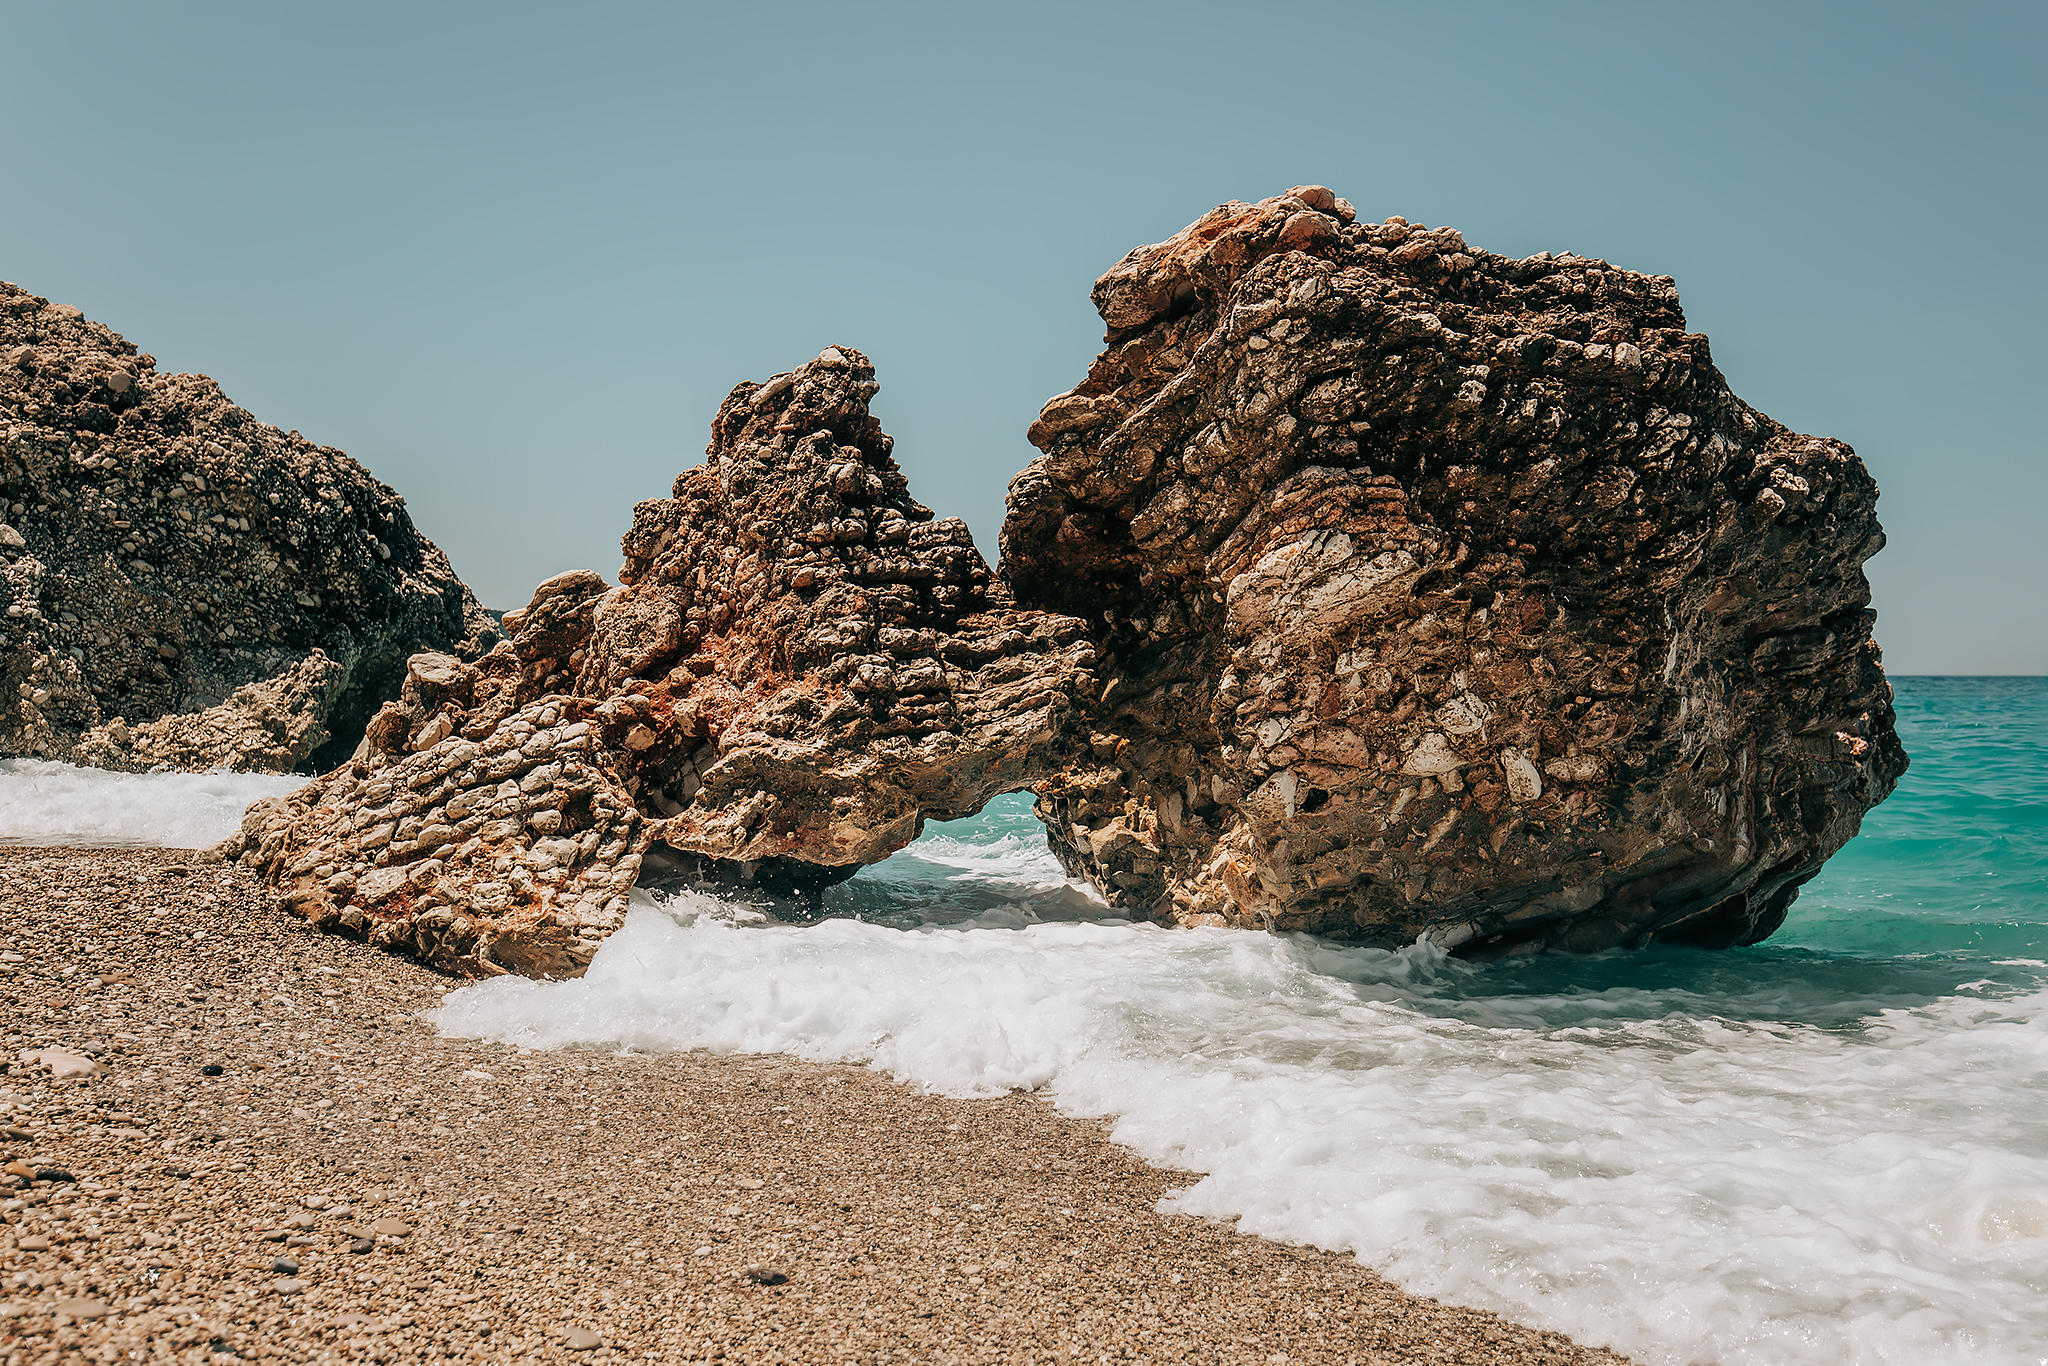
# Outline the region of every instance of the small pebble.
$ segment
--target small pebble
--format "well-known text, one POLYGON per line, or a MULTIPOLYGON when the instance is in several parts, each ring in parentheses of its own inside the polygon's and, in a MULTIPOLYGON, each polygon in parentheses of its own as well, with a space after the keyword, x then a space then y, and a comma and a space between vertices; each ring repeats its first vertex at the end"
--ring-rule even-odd
POLYGON ((587 1328, 581 1327, 574 1327, 567 1330, 564 1341, 569 1350, 582 1351, 592 1350, 603 1345, 603 1341, 599 1334, 587 1328))
POLYGON ((360 1255, 374 1252, 375 1244, 370 1238, 359 1238, 350 1243, 348 1249, 350 1253, 360 1255))
POLYGON ((220 1076, 224 1074, 225 1068, 219 1064, 207 1064, 200 1069, 203 1075, 210 1076, 220 1076))
POLYGON ((57 1313, 76 1319, 97 1319, 113 1312, 108 1306, 99 1301, 87 1299, 60 1299, 53 1305, 57 1313))
POLYGON ((789 1278, 787 1274, 778 1268, 767 1265, 754 1265, 747 1268, 745 1274, 747 1278, 755 1283, 767 1286, 779 1285, 787 1282, 789 1278))
POLYGON ((283 1276, 295 1276, 300 1270, 300 1264, 296 1261, 289 1258, 280 1257, 273 1260, 271 1264, 271 1272, 283 1276))
POLYGON ((307 1282, 300 1279, 287 1278, 278 1280, 273 1283, 273 1290, 282 1295, 291 1295, 303 1292, 307 1287, 307 1282))

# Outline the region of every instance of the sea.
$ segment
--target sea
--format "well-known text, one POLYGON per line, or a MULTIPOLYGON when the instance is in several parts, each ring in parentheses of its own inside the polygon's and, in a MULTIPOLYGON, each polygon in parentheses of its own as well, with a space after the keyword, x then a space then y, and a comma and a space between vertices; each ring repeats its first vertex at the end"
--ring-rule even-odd
MULTIPOLYGON (((1658 1366, 2048 1364, 2048 679, 1999 677, 1894 679, 1910 772, 1762 945, 1722 952, 1671 947, 1469 964, 1422 943, 1392 952, 1248 931, 1160 929, 1127 921, 1062 877, 1021 794, 943 826, 831 892, 824 921, 783 924, 766 907, 690 894, 638 904, 579 981, 495 980, 454 990, 429 1017, 444 1033, 546 1049, 757 1051, 867 1064, 921 1090, 968 1097, 1034 1090, 1068 1113, 1110 1119, 1114 1140, 1187 1179, 1161 1210, 1230 1222, 1246 1233, 1350 1253, 1408 1291, 1498 1312, 1658 1366)), ((104 775, 16 760, 0 766, 0 842, 193 843, 207 818, 230 830, 237 805, 281 783, 234 775, 104 775)))

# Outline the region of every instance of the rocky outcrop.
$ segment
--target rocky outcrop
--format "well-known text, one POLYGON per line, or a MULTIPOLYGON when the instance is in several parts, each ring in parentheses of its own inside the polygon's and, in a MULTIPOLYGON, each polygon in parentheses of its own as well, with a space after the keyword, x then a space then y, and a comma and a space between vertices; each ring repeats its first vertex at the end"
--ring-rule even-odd
MULTIPOLYGON (((352 760, 286 797, 257 802, 220 853, 263 870, 285 907, 316 925, 457 970, 556 974, 580 972, 604 937, 622 922, 648 836, 593 725, 575 699, 546 687, 559 671, 544 631, 499 646, 473 665, 441 653, 414 655, 399 699, 378 711, 352 760)), ((598 576, 578 573, 544 583, 531 610, 588 623, 598 576)))
POLYGON ((800 892, 842 878, 910 842, 925 820, 970 816, 995 795, 1027 786, 1067 756, 1072 716, 1094 701, 1093 651, 1080 622, 1054 613, 1016 610, 992 579, 963 521, 937 518, 913 499, 868 404, 878 385, 860 353, 831 347, 810 364, 761 385, 741 384, 722 404, 705 463, 677 478, 672 497, 637 505, 620 586, 598 602, 577 692, 602 701, 640 808, 654 820, 655 851, 716 872, 800 892))
POLYGON ((401 698, 373 718, 353 759, 287 799, 254 809, 224 853, 262 867, 286 904, 317 923, 463 970, 577 973, 621 917, 632 884, 712 884, 804 900, 910 842, 927 819, 956 819, 1071 762, 1079 715, 1095 700, 1094 649, 1078 619, 1013 607, 957 519, 938 519, 913 499, 868 404, 878 386, 864 356, 834 347, 796 371, 735 389, 720 408, 705 462, 677 478, 671 496, 637 505, 618 587, 586 571, 553 578, 504 623, 513 637, 472 666, 442 655, 416 657, 401 698))
POLYGON ((1734 397, 1681 314, 1673 282, 1569 255, 1507 260, 1401 218, 1364 224, 1325 188, 1306 187, 1258 204, 1227 203, 1164 243, 1135 250, 1094 286, 1107 344, 1080 386, 1046 403, 1029 436, 1043 453, 1012 485, 1003 564, 1021 604, 1086 619, 1103 655, 1090 753, 1040 787, 1040 812, 1063 863, 1119 904, 1163 923, 1247 924, 1399 944, 1423 934, 1472 954, 1673 942, 1753 943, 1777 927, 1795 894, 1904 772, 1861 563, 1882 545, 1871 476, 1845 444, 1792 433, 1734 397))
POLYGON ((406 656, 427 647, 475 656, 492 645, 498 632, 436 547, 415 530, 400 498, 342 453, 257 422, 203 375, 159 375, 152 357, 77 311, 0 282, 0 631, 0 754, 36 755, 117 768, 225 766, 280 771, 338 763, 355 747, 367 718, 400 689, 406 656))

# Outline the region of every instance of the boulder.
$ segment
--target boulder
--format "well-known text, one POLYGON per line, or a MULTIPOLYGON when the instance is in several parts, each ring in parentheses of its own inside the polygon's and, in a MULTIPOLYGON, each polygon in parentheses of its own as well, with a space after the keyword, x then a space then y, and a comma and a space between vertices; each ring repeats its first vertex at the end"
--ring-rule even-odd
POLYGON ((443 653, 414 656, 401 697, 372 719, 353 758, 288 798, 254 808, 222 853, 262 868, 284 904, 322 926, 407 950, 455 971, 576 974, 622 916, 633 884, 751 889, 800 914, 830 885, 908 844, 928 820, 970 816, 995 794, 1027 787, 1073 760, 1080 718, 1095 699, 1094 648, 1078 619, 1013 606, 957 519, 938 519, 913 499, 868 403, 878 388, 866 357, 840 346, 795 371, 734 389, 719 410, 705 462, 676 479, 671 496, 637 504, 618 586, 584 570, 551 579, 503 623, 513 637, 471 666, 443 653))
MULTIPOLYGON (((559 688, 561 656, 548 654, 545 633, 531 630, 473 663, 427 651, 411 658, 400 697, 379 709, 351 760, 286 797, 257 802, 219 854, 262 869, 284 908, 326 929, 406 952, 447 970, 555 975, 579 973, 604 937, 621 923, 648 836, 584 707, 559 688)), ((528 616, 587 621, 602 580, 584 574, 561 576, 540 586, 528 616)))
POLYGON ((1104 687, 1085 753, 1039 787, 1039 811, 1062 863, 1118 905, 1162 923, 1267 926, 1394 946, 1423 936, 1470 955, 1674 942, 1719 946, 1758 941, 1904 770, 1861 564, 1883 544, 1870 473, 1844 443, 1793 433, 1736 399, 1682 315, 1673 282, 1571 255, 1505 259, 1400 217, 1366 224, 1328 190, 1310 185, 1256 204, 1226 203, 1162 244, 1138 248, 1095 284, 1106 346, 1078 387, 1047 402, 1028 435, 1043 454, 1011 485, 1002 564, 1019 604, 1086 620, 1104 687))
POLYGON ((415 530, 401 498, 342 453, 257 422, 203 375, 159 375, 153 357, 72 309, 0 282, 0 751, 127 769, 228 767, 270 771, 332 766, 353 751, 367 718, 398 692, 407 656, 426 647, 475 657, 496 641, 499 632, 435 546, 415 530))

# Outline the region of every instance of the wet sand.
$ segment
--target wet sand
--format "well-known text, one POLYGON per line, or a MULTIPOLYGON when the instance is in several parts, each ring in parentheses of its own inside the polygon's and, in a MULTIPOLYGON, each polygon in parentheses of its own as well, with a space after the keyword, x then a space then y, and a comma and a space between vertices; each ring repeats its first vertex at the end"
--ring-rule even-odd
POLYGON ((1158 1199, 1192 1178, 1149 1167, 1105 1139, 1106 1125, 1063 1117, 1041 1095, 965 1101, 917 1094, 865 1069, 762 1056, 545 1052, 443 1038, 414 1018, 454 984, 412 963, 319 933, 274 911, 246 873, 175 850, 0 850, 0 1105, 0 1333, 0 1361, 453 1361, 1615 1363, 1622 1358, 1485 1314, 1403 1294, 1348 1257, 1241 1236, 1227 1225, 1153 1211, 1158 1199), (18 1055, 52 1046, 97 1059, 93 1076, 58 1079, 42 1061, 18 1055))

